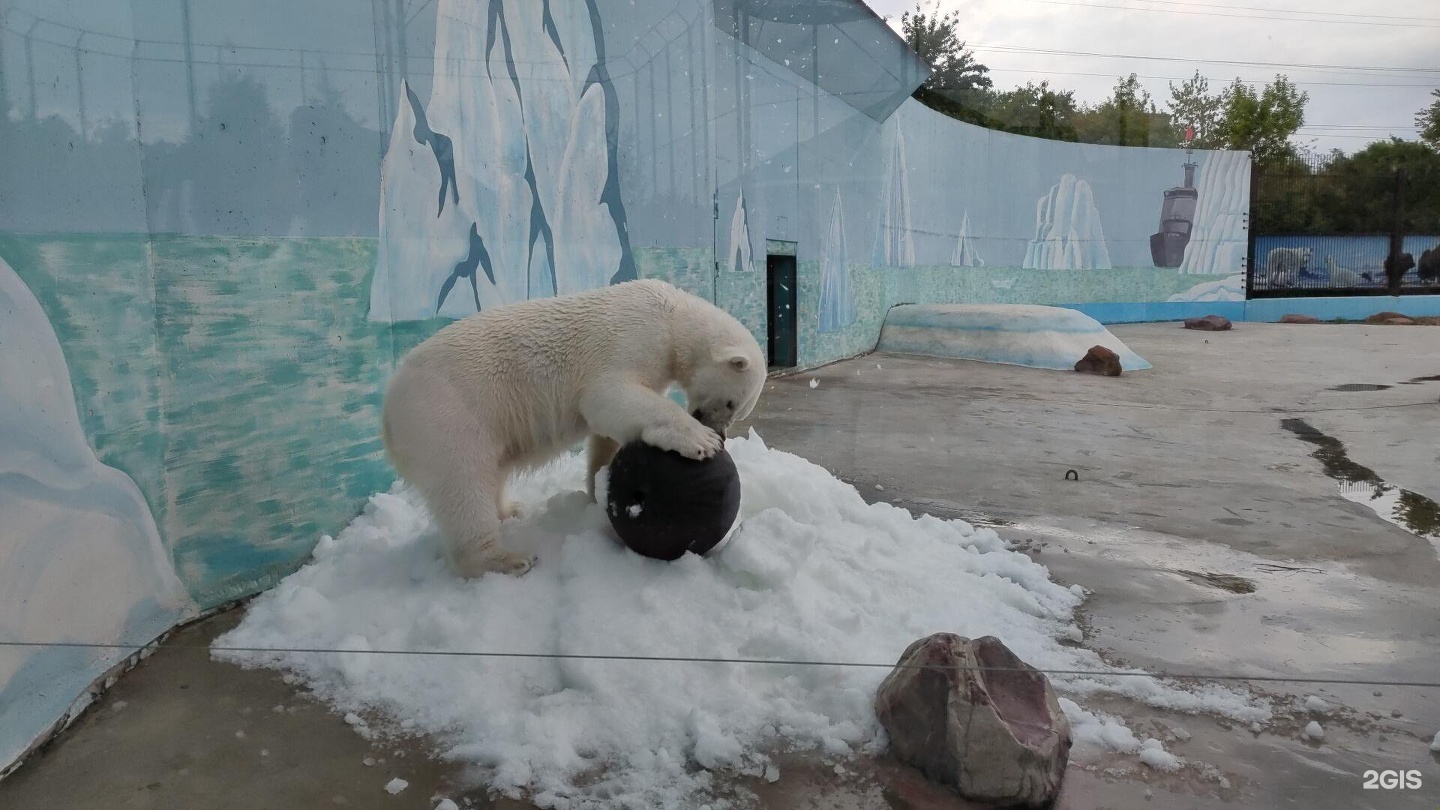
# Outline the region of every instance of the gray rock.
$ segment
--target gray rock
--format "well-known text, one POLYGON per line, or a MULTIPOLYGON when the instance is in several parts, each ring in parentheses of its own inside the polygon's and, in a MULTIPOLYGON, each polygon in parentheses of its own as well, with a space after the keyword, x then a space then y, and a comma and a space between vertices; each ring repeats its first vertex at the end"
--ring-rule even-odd
POLYGON ((1046 676, 1017 658, 1000 640, 992 636, 971 640, 951 633, 940 633, 912 642, 880 687, 875 700, 876 714, 889 735, 891 750, 896 758, 921 770, 929 779, 952 786, 965 798, 1004 806, 1045 807, 1059 793, 1072 743, 1069 723, 1046 676))

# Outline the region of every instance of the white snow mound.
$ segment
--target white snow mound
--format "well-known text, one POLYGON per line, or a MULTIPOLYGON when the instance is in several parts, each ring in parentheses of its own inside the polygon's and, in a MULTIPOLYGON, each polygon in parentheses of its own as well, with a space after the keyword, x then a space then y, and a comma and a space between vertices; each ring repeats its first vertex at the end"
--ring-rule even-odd
MULTIPOLYGON (((504 526, 506 546, 537 552, 539 564, 521 579, 492 574, 473 582, 455 578, 444 562, 420 499, 403 485, 373 496, 364 513, 335 538, 322 537, 311 563, 253 601, 240 625, 215 641, 217 659, 290 671, 340 712, 364 711, 375 729, 386 717, 439 741, 443 756, 476 768, 494 791, 551 807, 696 806, 715 786, 712 769, 776 775, 766 753, 778 748, 822 750, 830 758, 884 749, 884 735, 871 707, 876 688, 909 642, 935 632, 998 636, 1022 659, 1039 668, 1112 672, 1092 651, 1066 646, 1082 595, 1050 580, 1046 568, 1007 547, 993 531, 864 501, 855 489, 800 457, 767 448, 754 432, 726 443, 743 481, 740 525, 720 553, 665 563, 635 555, 614 539, 603 511, 581 493, 584 458, 573 454, 512 484, 509 494, 532 508, 504 526), (744 659, 881 664, 874 667, 540 658, 523 654, 744 659), (512 653, 522 658, 385 653, 395 650, 512 653), (339 654, 271 651, 281 647, 342 650, 339 654)), ((1056 687, 1074 696, 1104 690, 1187 711, 1212 711, 1251 719, 1270 716, 1237 693, 1215 687, 1187 692, 1150 677, 1053 676, 1056 687)), ((1066 698, 1065 707, 1083 740, 1138 755, 1141 745, 1118 721, 1097 719, 1066 698)))

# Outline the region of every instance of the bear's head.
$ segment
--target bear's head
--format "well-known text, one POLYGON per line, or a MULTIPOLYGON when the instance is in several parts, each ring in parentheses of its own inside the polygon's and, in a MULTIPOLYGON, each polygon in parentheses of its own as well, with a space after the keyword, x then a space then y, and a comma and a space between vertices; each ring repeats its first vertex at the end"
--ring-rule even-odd
POLYGON ((765 359, 752 339, 749 346, 742 344, 717 347, 697 364, 688 382, 682 384, 693 418, 724 436, 735 422, 745 418, 751 413, 758 401, 766 378, 765 359))

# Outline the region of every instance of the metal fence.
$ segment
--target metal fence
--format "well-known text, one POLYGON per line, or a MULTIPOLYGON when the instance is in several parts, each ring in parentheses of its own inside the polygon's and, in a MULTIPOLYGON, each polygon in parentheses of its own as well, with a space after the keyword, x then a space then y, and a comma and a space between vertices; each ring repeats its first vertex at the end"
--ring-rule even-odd
POLYGON ((1427 185, 1420 185, 1402 168, 1366 169, 1335 158, 1294 161, 1281 167, 1255 168, 1252 178, 1252 223, 1246 287, 1248 298, 1363 295, 1440 294, 1440 221, 1435 221, 1429 196, 1407 206, 1407 198, 1432 193, 1427 185))

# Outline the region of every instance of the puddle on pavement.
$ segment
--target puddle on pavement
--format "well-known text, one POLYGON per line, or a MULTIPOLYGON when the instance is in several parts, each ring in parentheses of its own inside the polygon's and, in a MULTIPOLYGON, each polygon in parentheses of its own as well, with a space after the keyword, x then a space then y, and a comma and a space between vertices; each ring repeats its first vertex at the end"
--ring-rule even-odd
POLYGON ((1333 391, 1350 392, 1363 392, 1387 390, 1393 386, 1378 384, 1366 384, 1352 383, 1334 386, 1329 389, 1333 391))
POLYGON ((1415 385, 1430 382, 1435 382, 1440 381, 1440 375, 1432 375, 1426 376, 1416 377, 1402 383, 1404 385, 1415 385))
POLYGON ((1211 572, 1200 572, 1181 569, 1176 572, 1198 583, 1210 586, 1238 594, 1248 594, 1256 591, 1256 584, 1254 580, 1231 574, 1211 572))
POLYGON ((1432 542, 1440 554, 1440 504, 1426 496, 1387 483, 1372 470, 1351 460, 1345 446, 1341 441, 1321 432, 1302 419, 1291 418, 1282 420, 1281 425, 1302 440, 1318 447, 1311 455, 1322 463, 1325 474, 1336 480, 1342 497, 1370 508, 1381 518, 1432 542))

